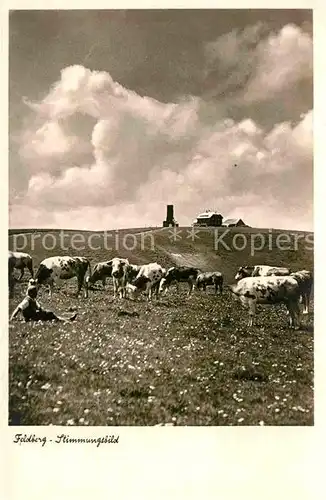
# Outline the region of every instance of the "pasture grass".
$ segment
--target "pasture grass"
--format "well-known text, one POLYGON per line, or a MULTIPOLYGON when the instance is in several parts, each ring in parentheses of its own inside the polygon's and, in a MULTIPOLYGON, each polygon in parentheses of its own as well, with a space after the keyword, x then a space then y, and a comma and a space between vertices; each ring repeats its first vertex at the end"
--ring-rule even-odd
MULTIPOLYGON (((250 329, 246 326, 249 315, 227 291, 217 296, 210 286, 207 292, 196 292, 188 299, 186 285, 181 285, 179 295, 173 287, 166 297, 148 304, 143 296, 137 301, 113 300, 110 279, 107 288, 90 291, 88 299, 73 296, 78 283, 74 279, 69 281, 49 299, 44 289, 40 290, 39 299, 43 307, 52 309, 59 314, 78 312, 76 321, 69 323, 25 323, 19 320, 11 322, 9 328, 9 425, 72 425, 113 426, 128 425, 145 426, 171 424, 180 426, 277 425, 313 425, 313 312, 300 331, 289 330, 284 306, 262 307, 257 315, 257 325, 250 329)), ((165 243, 161 237, 159 250, 136 252, 128 258, 134 263, 157 261, 167 265, 174 264, 169 254, 173 249, 183 255, 201 255, 220 271, 224 272, 230 282, 236 266, 249 262, 239 252, 228 255, 218 254, 203 240, 199 243, 165 243)), ((302 249, 290 258, 296 269, 311 268, 312 255, 302 249)), ((9 304, 10 313, 24 295, 28 278, 28 271, 23 283, 16 284, 15 297, 9 304)), ((92 263, 110 258, 107 252, 92 253, 92 263)), ((50 254, 37 248, 35 264, 50 254)), ((266 254, 261 253, 260 260, 266 263, 266 254)), ((57 250, 52 255, 70 253, 57 250)), ((79 253, 90 257, 90 252, 79 253)), ((272 256, 278 262, 275 251, 272 256)), ((282 265, 287 263, 283 256, 282 265)))

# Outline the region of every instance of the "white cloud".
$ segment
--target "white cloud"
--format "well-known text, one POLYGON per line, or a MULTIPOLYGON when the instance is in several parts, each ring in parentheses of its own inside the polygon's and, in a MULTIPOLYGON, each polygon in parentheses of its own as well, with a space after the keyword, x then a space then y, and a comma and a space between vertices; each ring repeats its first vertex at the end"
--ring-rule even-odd
POLYGON ((296 25, 289 24, 285 26, 277 33, 267 33, 266 27, 262 22, 256 25, 250 26, 241 31, 235 30, 220 37, 213 42, 209 42, 206 46, 207 77, 216 73, 215 86, 210 89, 209 93, 223 97, 232 91, 234 100, 248 104, 267 100, 271 100, 281 93, 287 91, 303 80, 308 79, 312 81, 313 42, 311 36, 296 25))
POLYGON ((256 52, 257 62, 254 73, 249 82, 246 89, 244 98, 248 101, 257 101, 266 99, 270 99, 276 94, 282 91, 289 89, 296 83, 305 78, 312 78, 312 60, 313 43, 310 36, 298 27, 293 25, 285 25, 279 33, 272 35, 258 45, 256 52))
MULTIPOLYGON (((297 125, 286 123, 276 124, 273 130, 265 132, 250 118, 238 122, 217 115, 214 125, 207 126, 209 111, 198 98, 190 98, 178 103, 162 103, 148 97, 142 97, 114 82, 107 72, 93 72, 78 65, 63 69, 60 81, 55 83, 42 102, 30 104, 35 116, 22 135, 20 154, 23 168, 31 169, 27 193, 12 201, 10 220, 11 226, 22 227, 35 225, 99 229, 149 225, 160 225, 165 215, 165 204, 174 203, 176 216, 181 224, 189 224, 198 212, 209 206, 227 216, 239 216, 252 225, 282 227, 282 219, 295 228, 311 224, 312 113, 305 114, 297 125), (81 116, 87 119, 87 133, 77 125, 81 116), (294 211, 289 218, 290 206, 294 211)), ((281 37, 290 38, 292 48, 294 35, 285 33, 281 37)))
POLYGON ((27 158, 31 157, 33 159, 38 156, 45 157, 62 157, 75 147, 78 137, 66 136, 57 121, 46 121, 43 125, 34 132, 27 131, 24 140, 24 149, 22 152, 23 156, 27 158))

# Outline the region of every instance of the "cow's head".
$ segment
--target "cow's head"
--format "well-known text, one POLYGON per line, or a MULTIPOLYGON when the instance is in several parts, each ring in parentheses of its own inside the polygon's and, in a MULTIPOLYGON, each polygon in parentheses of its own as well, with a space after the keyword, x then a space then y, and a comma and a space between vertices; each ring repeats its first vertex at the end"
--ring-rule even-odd
POLYGON ((159 293, 163 293, 164 291, 166 292, 168 288, 169 282, 168 283, 167 278, 166 276, 162 278, 159 285, 159 293))
POLYGON ((111 262, 112 262, 112 276, 115 278, 121 278, 124 274, 127 267, 129 263, 127 259, 114 258, 111 262))
POLYGON ((135 300, 140 293, 141 293, 141 289, 137 288, 135 285, 128 283, 127 282, 126 289, 126 296, 130 299, 135 300))
POLYGON ((35 277, 35 282, 36 280, 37 285, 41 285, 45 283, 50 278, 53 271, 43 264, 40 264, 35 277))
POLYGON ((172 267, 167 270, 164 277, 165 281, 163 282, 163 286, 165 287, 169 285, 174 281, 176 277, 177 269, 176 267, 172 267))
POLYGON ((249 266, 241 266, 238 270, 235 276, 235 280, 239 280, 244 278, 249 277, 252 275, 253 268, 249 266))

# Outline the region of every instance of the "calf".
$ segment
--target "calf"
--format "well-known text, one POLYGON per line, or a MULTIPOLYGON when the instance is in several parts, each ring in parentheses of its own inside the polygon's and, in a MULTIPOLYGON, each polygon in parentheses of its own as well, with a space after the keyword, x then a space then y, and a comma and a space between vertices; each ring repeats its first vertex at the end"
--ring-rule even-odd
POLYGON ((291 271, 290 269, 284 267, 280 267, 263 265, 257 265, 255 266, 243 266, 239 268, 235 276, 235 280, 237 280, 248 277, 269 276, 283 276, 290 275, 291 271))
POLYGON ((101 262, 94 265, 93 271, 90 275, 86 277, 86 283, 88 287, 101 280, 102 282, 103 287, 105 287, 106 283, 106 278, 112 276, 112 261, 107 261, 105 262, 101 262))
POLYGON ((207 286, 211 285, 215 286, 215 294, 219 290, 221 294, 223 290, 223 275, 219 272, 204 272, 206 273, 202 273, 198 274, 196 281, 196 286, 199 291, 202 288, 205 292, 207 286))
POLYGON ((155 292, 158 299, 159 286, 161 281, 164 276, 166 271, 159 264, 155 263, 149 263, 141 266, 136 278, 133 283, 129 283, 126 285, 127 293, 130 298, 134 299, 143 291, 145 291, 147 295, 147 300, 150 301, 152 297, 153 292, 155 292))
POLYGON ((30 273, 32 278, 34 277, 33 266, 33 262, 32 258, 29 254, 21 252, 15 252, 9 251, 8 259, 11 262, 12 274, 14 269, 18 269, 21 273, 19 278, 17 280, 21 281, 24 275, 25 269, 26 267, 28 269, 30 273))
POLYGON ((270 304, 284 303, 288 310, 290 317, 290 327, 300 326, 300 310, 299 306, 300 292, 300 287, 298 281, 292 276, 271 276, 269 277, 250 277, 241 279, 238 283, 229 287, 233 294, 235 294, 243 305, 249 307, 249 321, 248 326, 252 326, 257 304, 270 304))
POLYGON ((191 267, 179 266, 181 267, 173 267, 168 270, 164 278, 162 278, 159 288, 160 293, 164 292, 166 294, 172 283, 177 283, 177 289, 178 287, 178 283, 183 282, 187 282, 189 286, 188 296, 192 293, 196 279, 201 270, 191 267))
POLYGON ((299 285, 303 306, 303 314, 305 315, 309 314, 309 307, 311 291, 313 283, 313 276, 311 272, 306 270, 302 270, 300 271, 291 273, 290 276, 294 277, 297 281, 299 285))
POLYGON ((126 295, 127 271, 129 264, 128 259, 125 259, 116 257, 112 259, 112 274, 113 282, 114 298, 116 298, 118 292, 120 298, 124 298, 126 295))
POLYGON ((85 275, 88 269, 91 274, 90 262, 86 258, 82 257, 58 256, 45 258, 40 264, 35 277, 38 287, 42 285, 49 285, 49 296, 52 297, 52 292, 55 284, 56 284, 61 280, 71 279, 69 278, 77 277, 78 283, 78 289, 76 295, 77 297, 81 289, 84 285, 84 293, 85 297, 88 297, 88 288, 85 279, 85 275))

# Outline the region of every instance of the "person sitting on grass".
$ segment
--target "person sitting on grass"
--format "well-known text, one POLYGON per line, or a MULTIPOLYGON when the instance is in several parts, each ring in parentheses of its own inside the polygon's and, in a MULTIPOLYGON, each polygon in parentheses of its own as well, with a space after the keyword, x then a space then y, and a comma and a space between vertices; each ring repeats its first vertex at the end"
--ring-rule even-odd
POLYGON ((57 315, 51 311, 43 309, 36 299, 38 291, 36 281, 31 279, 28 286, 26 296, 20 304, 16 308, 11 315, 10 320, 12 320, 21 312, 26 322, 33 321, 72 321, 76 319, 77 313, 66 319, 57 315))

